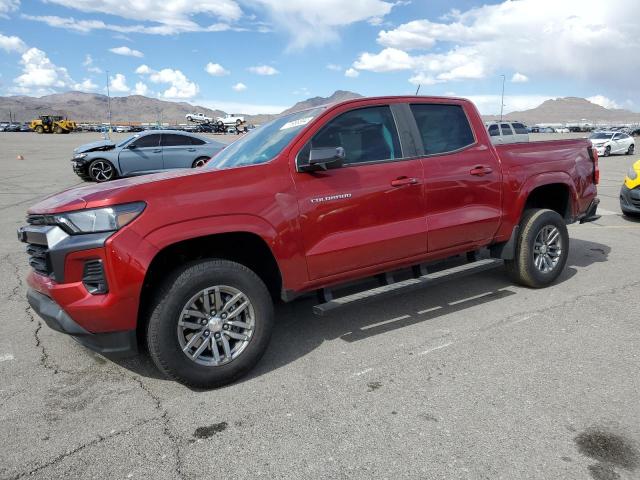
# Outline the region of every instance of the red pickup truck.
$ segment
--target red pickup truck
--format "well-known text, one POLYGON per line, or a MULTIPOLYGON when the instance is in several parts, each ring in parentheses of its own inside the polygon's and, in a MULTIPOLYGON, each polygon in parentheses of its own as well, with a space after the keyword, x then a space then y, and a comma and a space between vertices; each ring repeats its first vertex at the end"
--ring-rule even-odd
POLYGON ((217 387, 240 377, 255 365, 266 350, 273 324, 273 299, 288 301, 305 292, 318 291, 325 304, 336 305, 331 296, 334 286, 375 275, 384 283, 393 282, 395 272, 405 269, 416 283, 429 278, 429 262, 488 248, 492 257, 504 260, 507 273, 519 284, 540 288, 554 281, 565 265, 570 245, 566 224, 597 219, 598 156, 586 138, 493 146, 474 105, 465 99, 429 97, 380 97, 351 100, 281 116, 223 149, 204 168, 162 173, 71 189, 49 197, 28 210, 28 224, 18 230, 19 239, 26 243, 30 266, 28 302, 51 328, 72 335, 84 345, 105 354, 132 353, 143 340, 160 370, 173 379, 198 387, 217 387))

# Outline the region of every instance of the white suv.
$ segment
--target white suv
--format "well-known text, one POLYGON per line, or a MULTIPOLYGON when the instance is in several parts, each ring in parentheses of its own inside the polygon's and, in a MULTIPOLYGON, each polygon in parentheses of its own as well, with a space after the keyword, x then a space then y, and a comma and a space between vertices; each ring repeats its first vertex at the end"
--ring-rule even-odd
POLYGON ((489 122, 485 124, 492 143, 497 144, 502 144, 528 142, 529 138, 528 130, 524 124, 520 122, 504 121, 502 122, 489 122))

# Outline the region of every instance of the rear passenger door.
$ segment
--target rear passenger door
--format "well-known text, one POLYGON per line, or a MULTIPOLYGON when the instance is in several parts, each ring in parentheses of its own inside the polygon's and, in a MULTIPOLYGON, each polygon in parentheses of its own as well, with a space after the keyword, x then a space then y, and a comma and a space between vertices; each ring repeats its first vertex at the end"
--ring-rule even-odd
POLYGON ((165 169, 180 168, 191 168, 193 162, 196 156, 196 148, 192 144, 190 136, 178 134, 162 134, 162 145, 163 163, 165 169))
POLYGON ((501 216, 501 168, 491 149, 477 142, 463 105, 457 104, 433 104, 422 103, 410 105, 422 145, 417 146, 422 152, 425 183, 425 205, 428 234, 428 250, 432 252, 465 245, 481 244, 492 238, 497 230, 501 216))
POLYGON ((423 180, 422 164, 415 156, 415 147, 399 140, 407 138, 406 128, 399 133, 391 106, 381 105, 353 109, 338 113, 322 126, 318 126, 311 137, 298 151, 294 150, 296 170, 293 174, 298 199, 300 224, 310 280, 334 276, 378 265, 391 265, 399 260, 426 254, 427 247, 422 184, 423 180), (345 153, 344 166, 324 171, 303 172, 300 168, 308 164, 311 149, 334 149, 342 147, 345 153))

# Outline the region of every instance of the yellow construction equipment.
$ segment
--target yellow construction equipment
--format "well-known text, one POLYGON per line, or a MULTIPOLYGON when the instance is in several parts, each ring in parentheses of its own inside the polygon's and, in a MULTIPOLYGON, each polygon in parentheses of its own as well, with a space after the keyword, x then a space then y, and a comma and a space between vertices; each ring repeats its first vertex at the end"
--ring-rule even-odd
POLYGON ((76 128, 76 123, 61 116, 49 115, 42 115, 37 119, 30 121, 30 129, 38 133, 54 133, 58 134, 69 133, 76 128))

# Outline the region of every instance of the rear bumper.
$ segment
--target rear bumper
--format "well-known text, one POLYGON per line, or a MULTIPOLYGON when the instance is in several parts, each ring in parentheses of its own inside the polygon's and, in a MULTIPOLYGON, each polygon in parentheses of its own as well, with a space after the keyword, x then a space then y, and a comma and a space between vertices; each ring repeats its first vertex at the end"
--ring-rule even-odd
POLYGON ((120 357, 134 355, 137 351, 137 339, 135 330, 103 333, 91 333, 77 323, 52 299, 30 287, 27 292, 27 299, 30 306, 45 322, 51 329, 70 335, 82 345, 92 350, 107 356, 115 356, 120 357))
POLYGON ((620 203, 621 209, 624 213, 628 213, 640 215, 640 187, 636 187, 630 190, 626 185, 622 185, 620 193, 620 203))

